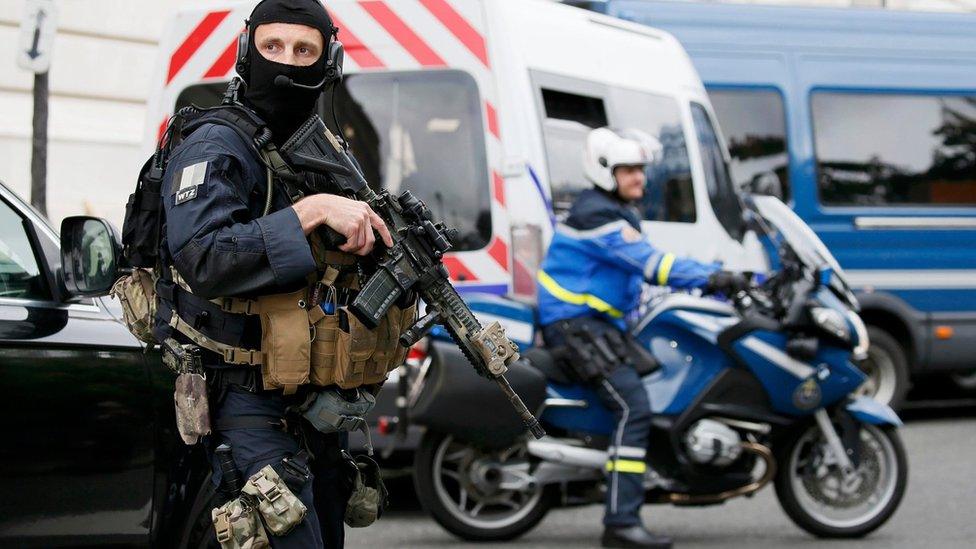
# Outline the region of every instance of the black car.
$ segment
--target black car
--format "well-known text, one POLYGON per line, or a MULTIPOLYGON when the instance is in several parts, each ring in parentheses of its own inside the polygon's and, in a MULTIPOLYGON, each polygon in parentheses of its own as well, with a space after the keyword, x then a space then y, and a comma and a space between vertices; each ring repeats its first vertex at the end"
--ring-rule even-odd
POLYGON ((66 290, 62 276, 58 235, 42 216, 0 183, 0 433, 0 546, 105 546, 114 544, 162 547, 196 546, 209 531, 210 487, 207 463, 199 447, 184 447, 176 433, 172 395, 174 376, 163 366, 156 351, 148 353, 122 324, 118 303, 107 298, 71 298, 66 290))

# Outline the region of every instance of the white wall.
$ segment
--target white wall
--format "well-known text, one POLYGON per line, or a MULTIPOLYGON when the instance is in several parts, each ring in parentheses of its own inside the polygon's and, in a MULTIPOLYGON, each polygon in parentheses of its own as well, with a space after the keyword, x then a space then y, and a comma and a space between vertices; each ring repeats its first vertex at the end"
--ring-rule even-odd
MULTIPOLYGON (((48 214, 56 225, 66 215, 85 213, 107 217, 120 226, 126 198, 144 159, 141 150, 147 102, 154 75, 158 41, 170 16, 182 6, 219 3, 219 0, 190 1, 168 0, 58 0, 59 17, 50 73, 49 147, 48 154, 48 214)), ((0 180, 24 198, 29 199, 33 75, 17 67, 15 62, 23 0, 0 0, 0 180)))
MULTIPOLYGON (((146 104, 153 81, 159 39, 169 18, 182 6, 220 4, 223 0, 58 0, 60 13, 50 72, 50 106, 48 168, 48 214, 57 225, 64 216, 81 213, 105 216, 120 225, 126 200, 142 162, 142 143, 146 104)), ((27 199, 30 186, 30 150, 33 76, 17 67, 15 61, 23 0, 0 0, 0 180, 27 199)), ((886 0, 890 8, 976 10, 976 0, 886 0)), ((858 5, 879 5, 881 0, 731 0, 783 4, 858 5)))

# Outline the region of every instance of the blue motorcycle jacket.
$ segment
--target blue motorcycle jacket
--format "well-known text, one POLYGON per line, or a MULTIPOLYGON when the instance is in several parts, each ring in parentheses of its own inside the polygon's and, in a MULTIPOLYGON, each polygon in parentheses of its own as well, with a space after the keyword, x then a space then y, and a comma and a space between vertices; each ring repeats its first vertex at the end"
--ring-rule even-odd
POLYGON ((683 289, 702 288, 706 285, 709 275, 719 269, 718 264, 705 264, 656 250, 641 232, 637 210, 608 193, 591 189, 582 192, 574 203, 565 222, 557 226, 541 268, 537 274, 539 320, 543 326, 563 320, 581 317, 602 316, 622 329, 626 328, 625 317, 638 308, 643 282, 683 289))

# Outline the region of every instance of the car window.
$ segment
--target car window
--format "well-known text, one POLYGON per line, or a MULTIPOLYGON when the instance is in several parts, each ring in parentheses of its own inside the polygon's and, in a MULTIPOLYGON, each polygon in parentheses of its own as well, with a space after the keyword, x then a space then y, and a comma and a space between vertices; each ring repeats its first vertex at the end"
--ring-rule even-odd
MULTIPOLYGON (((437 220, 441 220, 460 231, 454 250, 463 251, 483 248, 491 239, 490 188, 481 104, 476 83, 469 74, 455 70, 366 73, 346 75, 336 93, 335 103, 341 130, 371 185, 382 186, 395 194, 408 189, 428 205, 437 220)), ((219 104, 227 84, 202 84, 185 89, 177 99, 176 110, 190 103, 203 107, 219 104)), ((319 111, 326 124, 335 132, 331 109, 324 103, 331 98, 325 93, 319 111)))
POLYGON ((709 89, 708 93, 718 121, 726 138, 732 162, 730 167, 733 180, 740 189, 778 197, 785 202, 790 201, 786 127, 783 98, 777 91, 757 89, 709 89))
POLYGON ((730 178, 727 164, 713 124, 704 107, 696 102, 691 104, 692 117, 702 158, 706 187, 708 191, 709 201, 718 220, 733 238, 741 240, 744 232, 741 205, 735 188, 730 178))
POLYGON ((0 298, 12 298, 46 300, 49 296, 25 227, 26 221, 14 210, 4 202, 0 202, 0 298))
POLYGON ((874 207, 915 205, 932 206, 976 205, 976 97, 927 95, 815 92, 812 97, 812 106, 820 198, 824 204, 874 207))

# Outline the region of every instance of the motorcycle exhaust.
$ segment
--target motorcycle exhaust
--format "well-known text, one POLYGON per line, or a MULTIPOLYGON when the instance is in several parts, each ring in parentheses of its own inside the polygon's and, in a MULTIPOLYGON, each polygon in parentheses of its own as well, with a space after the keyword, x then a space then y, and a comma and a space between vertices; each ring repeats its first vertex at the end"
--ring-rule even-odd
POLYGON ((561 442, 554 441, 548 438, 541 440, 531 440, 527 443, 529 454, 548 462, 580 467, 603 470, 607 461, 607 452, 593 449, 574 446, 561 442))
POLYGON ((771 450, 767 447, 753 442, 741 442, 742 450, 754 453, 764 460, 766 466, 762 476, 754 482, 737 488, 714 494, 705 494, 697 495, 678 493, 668 493, 663 496, 663 502, 679 505, 688 505, 718 503, 735 497, 749 495, 756 492, 768 484, 776 474, 776 462, 771 450))

